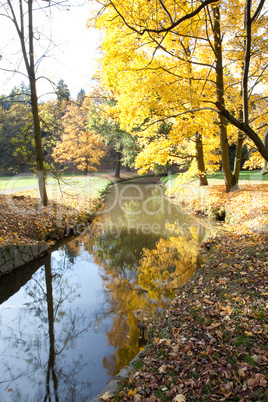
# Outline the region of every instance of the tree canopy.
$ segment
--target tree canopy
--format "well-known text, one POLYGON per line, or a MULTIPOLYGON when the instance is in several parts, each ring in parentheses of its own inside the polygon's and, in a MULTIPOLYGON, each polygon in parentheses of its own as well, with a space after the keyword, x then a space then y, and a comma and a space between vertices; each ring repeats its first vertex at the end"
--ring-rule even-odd
POLYGON ((266 9, 262 0, 252 3, 248 0, 243 3, 235 2, 183 2, 176 0, 165 2, 159 0, 147 2, 142 0, 133 2, 107 0, 103 2, 95 1, 99 6, 98 12, 91 19, 96 27, 103 31, 104 35, 102 63, 102 78, 105 86, 114 90, 119 110, 119 120, 122 128, 131 131, 140 126, 139 141, 144 147, 137 159, 136 165, 143 170, 157 161, 163 164, 186 161, 191 164, 193 173, 200 172, 198 146, 194 152, 193 144, 198 138, 204 150, 204 175, 207 170, 218 168, 219 158, 224 172, 227 192, 237 184, 241 158, 241 150, 246 135, 248 144, 257 148, 261 155, 267 160, 268 154, 262 140, 267 121, 265 92, 267 83, 267 29, 266 9), (231 171, 229 149, 230 144, 237 144, 236 166, 234 172, 231 171), (163 126, 169 127, 168 131, 160 132, 163 126))

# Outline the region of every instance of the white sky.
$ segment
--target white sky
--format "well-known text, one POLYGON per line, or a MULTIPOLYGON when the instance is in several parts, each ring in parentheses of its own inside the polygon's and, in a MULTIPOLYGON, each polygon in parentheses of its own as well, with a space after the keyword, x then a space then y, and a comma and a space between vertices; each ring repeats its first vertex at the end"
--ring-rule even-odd
MULTIPOLYGON (((67 85, 71 93, 71 97, 76 98, 78 92, 82 88, 88 93, 92 85, 92 77, 97 67, 98 47, 100 44, 100 35, 98 31, 86 28, 86 22, 89 16, 90 10, 90 4, 86 3, 79 7, 71 7, 70 10, 59 11, 52 7, 49 20, 43 15, 41 24, 37 21, 36 26, 41 28, 41 32, 52 36, 54 43, 59 46, 54 46, 49 52, 50 56, 42 60, 38 69, 38 75, 46 76, 56 83, 62 78, 67 85)), ((0 54, 4 57, 0 62, 0 68, 10 68, 17 65, 20 58, 19 42, 12 24, 7 19, 0 17, 1 21, 0 28, 0 54)), ((28 78, 18 74, 14 75, 0 71, 0 94, 9 94, 13 87, 20 84, 23 80, 28 86, 28 78)), ((41 100, 52 98, 53 94, 45 97, 42 96, 53 89, 47 81, 42 79, 38 83, 38 94, 41 100)), ((43 37, 40 37, 40 45, 48 44, 43 37)), ((35 46, 36 54, 40 52, 37 46, 35 46)), ((20 68, 22 72, 24 66, 22 61, 20 68)), ((45 51, 40 48, 41 54, 45 51)))

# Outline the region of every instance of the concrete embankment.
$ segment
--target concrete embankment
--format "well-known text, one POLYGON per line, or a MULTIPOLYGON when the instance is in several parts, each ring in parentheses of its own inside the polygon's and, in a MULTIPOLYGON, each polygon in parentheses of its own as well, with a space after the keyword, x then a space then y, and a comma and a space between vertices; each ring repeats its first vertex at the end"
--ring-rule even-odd
POLYGON ((0 249, 0 275, 8 273, 15 269, 24 265, 46 254, 48 249, 46 242, 41 244, 33 245, 13 245, 2 247, 0 249))

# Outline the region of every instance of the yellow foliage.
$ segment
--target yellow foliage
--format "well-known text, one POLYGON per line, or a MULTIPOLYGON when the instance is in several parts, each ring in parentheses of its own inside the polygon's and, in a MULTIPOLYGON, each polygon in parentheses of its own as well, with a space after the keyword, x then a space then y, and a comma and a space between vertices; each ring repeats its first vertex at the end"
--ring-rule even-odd
POLYGON ((245 168, 249 168, 250 170, 257 169, 261 167, 263 167, 264 161, 260 154, 257 152, 252 152, 250 155, 249 159, 245 162, 244 167, 245 168))
MULTIPOLYGON (((207 13, 203 11, 191 19, 191 24, 187 19, 175 28, 163 33, 154 33, 154 30, 170 26, 171 20, 176 21, 191 9, 192 3, 185 3, 166 1, 164 6, 162 2, 140 0, 134 2, 105 0, 94 25, 104 33, 102 64, 102 79, 105 86, 116 94, 118 118, 123 129, 138 135, 142 150, 135 163, 142 173, 154 168, 154 164, 164 165, 175 163, 182 165, 187 161, 186 165, 190 170, 188 177, 198 173, 194 160, 195 156, 194 139, 196 133, 202 133, 205 157, 206 170, 213 171, 218 167, 220 149, 216 110, 213 104, 216 100, 216 84, 215 55, 213 45, 213 31, 211 21, 207 13), (167 123, 170 130, 164 132, 160 129, 167 123)), ((241 91, 243 60, 245 46, 244 39, 244 2, 230 0, 221 5, 221 21, 223 36, 222 44, 224 61, 225 101, 226 107, 238 116, 242 106, 241 91)), ((267 16, 263 15, 254 22, 252 37, 254 51, 251 56, 249 85, 258 83, 267 86, 267 71, 260 72, 266 56, 268 40, 265 29, 267 22, 267 16)), ((252 91, 249 105, 253 128, 261 126, 268 120, 264 101, 252 91)), ((228 129, 228 139, 230 143, 236 143, 237 131, 230 123, 228 129)), ((257 10, 254 2, 252 12, 257 10)))
POLYGON ((99 164, 99 160, 104 155, 103 143, 96 134, 92 132, 87 128, 88 120, 88 112, 86 108, 87 101, 85 101, 83 107, 81 107, 74 103, 70 104, 63 118, 63 125, 64 131, 61 142, 57 143, 52 155, 56 162, 66 162, 71 161, 79 169, 85 172, 92 170, 97 170, 94 164, 99 164))

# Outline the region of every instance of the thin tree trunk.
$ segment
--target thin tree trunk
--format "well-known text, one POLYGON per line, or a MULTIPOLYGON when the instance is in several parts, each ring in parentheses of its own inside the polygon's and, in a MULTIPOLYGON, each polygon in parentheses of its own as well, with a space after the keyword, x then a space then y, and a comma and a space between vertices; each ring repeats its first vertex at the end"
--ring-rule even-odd
POLYGON ((39 114, 38 105, 38 101, 36 87, 35 67, 34 58, 34 51, 33 40, 34 36, 33 31, 33 15, 32 4, 33 0, 28 0, 29 34, 29 63, 30 64, 26 63, 26 68, 28 65, 28 75, 30 84, 31 96, 31 102, 33 118, 34 128, 34 133, 36 152, 37 172, 39 189, 42 205, 46 206, 48 203, 48 199, 46 190, 45 179, 45 174, 43 160, 43 153, 41 137, 41 131, 39 114))
POLYGON ((197 132, 195 136, 196 138, 196 142, 195 140, 196 148, 196 155, 197 165, 199 172, 199 180, 200 186, 204 186, 208 185, 208 183, 206 174, 204 158, 203 145, 202 138, 202 134, 198 133, 197 132))
POLYGON ((116 154, 116 165, 115 176, 116 178, 120 178, 121 161, 121 157, 122 157, 121 151, 117 151, 116 154))
POLYGON ((248 80, 250 63, 251 53, 251 15, 250 17, 251 11, 251 0, 246 0, 245 9, 245 30, 246 34, 245 35, 245 52, 244 65, 242 85, 243 108, 243 122, 247 125, 249 120, 248 97, 248 80))
POLYGON ((38 105, 35 84, 35 79, 30 77, 31 99, 32 113, 33 117, 34 127, 34 133, 36 153, 37 170, 39 190, 41 199, 42 205, 46 206, 48 203, 48 199, 46 190, 45 179, 45 174, 43 162, 43 154, 41 136, 40 120, 39 119, 38 105))
MULTIPOLYGON (((220 10, 218 4, 213 7, 213 14, 214 24, 213 28, 214 38, 214 46, 216 61, 216 81, 217 101, 220 105, 224 106, 224 80, 223 75, 222 52, 221 40, 220 17, 220 10)), ((221 149, 222 166, 224 175, 226 190, 229 193, 236 184, 235 179, 232 173, 230 163, 229 150, 225 117, 221 113, 219 116, 219 130, 221 149)))
POLYGON ((86 166, 84 170, 84 175, 86 175, 87 176, 89 171, 88 166, 89 166, 88 161, 86 158, 86 166))
POLYGON ((31 104, 33 119, 35 144, 37 168, 38 182, 41 201, 43 205, 47 205, 48 201, 45 183, 45 176, 43 160, 43 153, 41 137, 41 129, 40 124, 36 86, 36 84, 34 54, 34 47, 33 42, 34 38, 33 25, 33 0, 27 0, 26 2, 28 6, 28 40, 25 36, 24 18, 25 14, 23 8, 23 2, 19 1, 19 19, 17 19, 11 0, 7 0, 7 3, 11 12, 13 22, 20 40, 22 53, 26 68, 29 80, 31 95, 31 104), (29 48, 27 53, 26 44, 29 43, 29 48))
MULTIPOLYGON (((234 166, 234 171, 233 173, 238 187, 239 176, 241 167, 241 162, 243 145, 245 138, 244 134, 239 129, 238 133, 237 140, 236 152, 234 166)), ((238 118, 241 122, 243 118, 243 111, 241 107, 239 111, 239 116, 238 118)))

